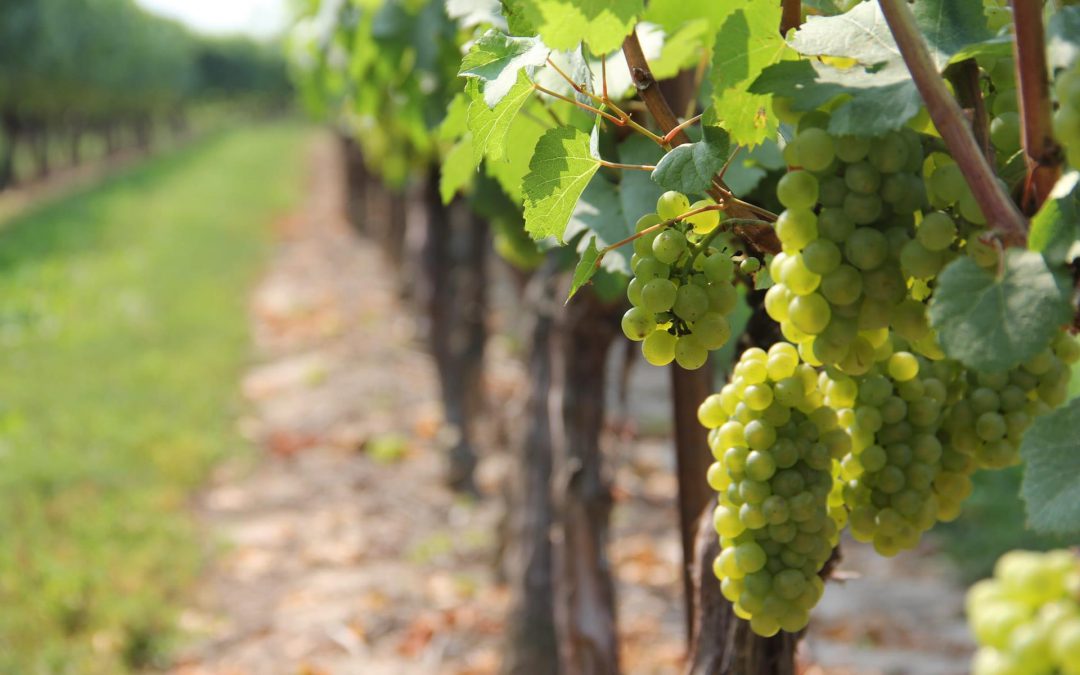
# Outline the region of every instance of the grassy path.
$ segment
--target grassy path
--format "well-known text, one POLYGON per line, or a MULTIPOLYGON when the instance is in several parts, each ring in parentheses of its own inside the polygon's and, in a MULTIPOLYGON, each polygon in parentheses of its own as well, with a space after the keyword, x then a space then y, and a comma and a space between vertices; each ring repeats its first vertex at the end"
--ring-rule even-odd
POLYGON ((186 510, 187 498, 214 460, 239 445, 233 426, 238 406, 235 382, 249 355, 247 295, 272 242, 272 222, 300 200, 309 134, 303 127, 279 124, 222 133, 127 171, 96 188, 41 207, 0 225, 0 531, 0 673, 111 673, 153 663, 167 641, 175 605, 196 570, 200 553, 186 510))

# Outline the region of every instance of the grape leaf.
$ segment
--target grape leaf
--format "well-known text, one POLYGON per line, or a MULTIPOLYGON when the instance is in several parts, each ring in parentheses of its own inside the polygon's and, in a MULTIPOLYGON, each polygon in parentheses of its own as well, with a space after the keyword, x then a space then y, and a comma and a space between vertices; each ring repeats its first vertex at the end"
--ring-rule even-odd
POLYGON ((460 189, 469 184, 475 174, 476 167, 471 160, 472 156, 471 143, 467 138, 455 144, 445 155, 440 169, 439 188, 443 204, 449 204, 460 189))
POLYGON ((492 29, 479 38, 463 58, 458 75, 473 78, 482 83, 483 100, 489 108, 495 107, 519 82, 519 73, 523 68, 543 64, 549 52, 548 48, 537 38, 511 37, 492 29))
POLYGON ((1064 407, 1038 418, 1026 432, 1022 441, 1020 451, 1025 463, 1021 493, 1026 505, 1028 524, 1036 531, 1046 534, 1073 536, 1080 534, 1080 398, 1075 398, 1064 407))
POLYGON ((467 83, 466 90, 471 99, 468 111, 467 125, 473 136, 473 156, 474 166, 478 166, 485 156, 492 160, 502 160, 506 153, 506 141, 511 124, 533 91, 528 78, 521 72, 518 80, 504 98, 493 108, 488 108, 479 91, 479 83, 474 80, 467 83))
POLYGON ((711 30, 707 20, 698 20, 687 23, 665 37, 659 58, 649 60, 651 70, 656 80, 665 80, 676 76, 680 71, 695 66, 701 58, 702 50, 711 46, 711 41, 715 34, 715 30, 711 30))
POLYGON ((705 192, 712 185, 712 179, 723 166, 730 152, 730 144, 726 142, 715 142, 705 140, 694 143, 687 143, 676 147, 664 156, 651 174, 652 180, 664 188, 689 194, 705 192))
POLYGON ((581 42, 585 42, 594 54, 606 54, 619 48, 624 38, 632 31, 643 8, 643 0, 517 0, 514 5, 521 8, 527 20, 535 26, 544 42, 554 49, 567 50, 576 48, 581 42))
MULTIPOLYGON (((585 234, 578 243, 577 250, 583 253, 586 246, 586 240, 592 235, 599 247, 605 247, 626 239, 633 233, 633 229, 627 222, 622 211, 619 193, 615 184, 601 175, 595 175, 583 192, 577 203, 563 236, 566 241, 571 241, 581 233, 585 234)), ((630 246, 623 246, 613 250, 602 259, 602 267, 607 271, 631 275, 630 259, 632 251, 630 246)))
MULTIPOLYGON (((650 179, 650 175, 642 171, 622 171, 620 178, 619 193, 622 212, 629 228, 634 228, 641 217, 649 213, 655 212, 657 201, 664 190, 650 179)), ((634 134, 618 145, 619 162, 630 164, 644 164, 655 165, 663 155, 663 151, 655 143, 641 135, 634 134)))
POLYGON ((765 68, 780 61, 787 47, 777 28, 780 22, 781 9, 779 3, 763 3, 746 0, 740 3, 746 8, 737 8, 728 15, 716 37, 710 82, 713 88, 712 100, 714 112, 720 125, 729 131, 734 142, 741 145, 754 146, 776 132, 776 120, 767 112, 772 92, 752 92, 750 86, 765 68))
POLYGON ((470 97, 466 92, 459 92, 452 99, 445 115, 437 130, 438 140, 451 141, 458 139, 468 131, 467 120, 470 97))
POLYGON ((709 32, 714 33, 718 30, 732 10, 731 1, 707 0, 651 0, 642 19, 660 25, 669 35, 673 34, 688 23, 705 20, 709 32))
POLYGON ((596 236, 587 237, 588 241, 574 272, 572 282, 566 301, 568 302, 578 291, 583 286, 591 280, 598 270, 597 260, 600 256, 600 252, 596 245, 596 236))
POLYGON ((1078 189, 1080 182, 1080 172, 1071 171, 1059 179, 1045 202, 1032 219, 1028 245, 1031 250, 1041 252, 1053 265, 1066 262, 1071 248, 1080 236, 1080 207, 1078 189))
MULTIPOLYGON (((805 111, 813 110, 841 96, 849 97, 833 110, 828 131, 837 134, 872 136, 900 128, 918 113, 922 102, 876 2, 864 2, 842 15, 810 18, 792 37, 790 45, 801 54, 808 56, 825 56, 851 60, 853 65, 841 67, 821 59, 782 62, 769 66, 748 89, 752 93, 790 97, 794 110, 805 111)), ((933 60, 940 70, 953 62, 981 55, 1008 55, 1009 42, 989 31, 980 0, 922 0, 911 7, 933 60)))
MULTIPOLYGON (((533 150, 542 135, 547 129, 536 118, 524 115, 518 115, 511 124, 508 136, 515 141, 506 145, 506 161, 489 161, 484 163, 486 174, 498 182, 506 196, 519 205, 524 201, 521 190, 524 176, 528 173, 533 150)), ((537 107, 540 103, 534 102, 532 106, 537 107)))
POLYGON ((578 199, 599 167, 599 161, 592 155, 589 135, 573 127, 565 126, 547 130, 537 143, 522 186, 524 200, 525 228, 535 240, 553 236, 561 241, 568 222, 578 199))
POLYGON ((1046 31, 1048 60, 1051 68, 1069 68, 1080 56, 1080 6, 1072 5, 1063 7, 1053 14, 1047 24, 1046 31))
POLYGON ((937 332, 942 347, 947 355, 978 371, 1000 372, 1027 360, 1045 348, 1071 315, 1070 303, 1043 256, 1036 252, 1010 249, 1005 252, 1003 271, 1000 277, 980 267, 969 256, 961 256, 945 267, 940 276, 929 306, 930 323, 937 332))

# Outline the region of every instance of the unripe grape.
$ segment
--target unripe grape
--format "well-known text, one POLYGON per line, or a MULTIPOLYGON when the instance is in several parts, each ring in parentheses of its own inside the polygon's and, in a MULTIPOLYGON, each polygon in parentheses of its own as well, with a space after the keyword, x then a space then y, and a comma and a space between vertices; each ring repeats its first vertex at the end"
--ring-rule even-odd
POLYGON ((622 316, 621 326, 624 333, 629 339, 636 341, 642 341, 651 333, 656 329, 656 324, 652 313, 640 307, 632 307, 622 316))
POLYGON ((661 195, 657 202, 657 213, 662 221, 676 218, 690 210, 690 204, 685 194, 675 191, 667 191, 661 195))

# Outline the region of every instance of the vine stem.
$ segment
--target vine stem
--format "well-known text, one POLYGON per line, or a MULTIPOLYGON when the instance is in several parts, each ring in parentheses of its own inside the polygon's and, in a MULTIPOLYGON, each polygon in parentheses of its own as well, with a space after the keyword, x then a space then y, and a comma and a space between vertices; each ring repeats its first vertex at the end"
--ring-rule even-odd
POLYGON ((584 110, 601 116, 619 126, 623 126, 625 124, 624 120, 611 114, 567 96, 546 88, 534 82, 532 85, 533 89, 557 99, 570 103, 584 110))
POLYGON ((600 165, 608 168, 628 170, 654 171, 657 167, 655 165, 635 164, 627 164, 598 159, 600 165))
POLYGON ((965 59, 948 70, 953 74, 950 78, 960 103, 965 109, 970 109, 972 117, 971 122, 974 136, 988 163, 993 163, 995 159, 994 151, 989 135, 989 117, 980 86, 979 67, 974 59, 965 59))
POLYGON ((1027 168, 1027 184, 1034 194, 1025 191, 1024 203, 1033 213, 1047 197, 1060 176, 1061 166, 1061 149, 1053 137, 1051 123, 1051 108, 1041 3, 1024 0, 1010 0, 1013 14, 1015 30, 1013 46, 1018 87, 1024 151, 1027 168))
POLYGON ((674 128, 666 133, 663 138, 666 143, 670 144, 674 136, 701 120, 702 116, 703 115, 699 114, 692 117, 679 124, 674 128))
POLYGON ((802 13, 801 0, 783 0, 780 29, 781 34, 786 36, 787 32, 793 28, 798 28, 802 22, 802 13))
POLYGON ((997 231, 1006 244, 1020 246, 1026 244, 1027 222, 998 181, 991 167, 981 152, 961 109, 948 90, 923 41, 913 15, 904 0, 879 0, 880 6, 899 50, 935 125, 973 192, 991 228, 997 231))
MULTIPOLYGON (((659 127, 666 134, 679 126, 679 122, 672 109, 659 87, 646 60, 635 29, 624 40, 623 51, 632 80, 641 98, 659 127)), ((763 215, 750 205, 736 199, 722 181, 715 181, 707 193, 718 202, 723 202, 723 210, 734 218, 761 221, 753 216, 763 215)), ((763 253, 778 253, 782 248, 772 228, 746 226, 738 233, 763 253)), ((684 131, 677 131, 671 141, 672 147, 690 142, 684 131)))
MULTIPOLYGON (((683 220, 698 214, 710 211, 723 211, 722 205, 713 204, 688 211, 674 218, 666 220, 646 228, 624 239, 609 245, 600 250, 594 266, 598 268, 604 256, 611 251, 630 243, 644 236, 663 229, 678 221, 683 220)), ((697 254, 722 231, 728 231, 739 227, 754 226, 766 226, 770 223, 757 219, 734 218, 721 221, 693 250, 697 254)))

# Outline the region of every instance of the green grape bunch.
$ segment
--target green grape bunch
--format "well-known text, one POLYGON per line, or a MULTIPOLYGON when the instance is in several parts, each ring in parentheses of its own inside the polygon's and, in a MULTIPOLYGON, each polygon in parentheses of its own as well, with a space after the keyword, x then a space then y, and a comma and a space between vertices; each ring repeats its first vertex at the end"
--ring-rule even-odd
POLYGON ((1080 560, 1072 551, 1056 550, 1047 552, 1012 551, 1002 556, 995 566, 993 577, 976 583, 968 592, 965 605, 968 621, 979 647, 972 664, 972 675, 1080 675, 1080 560))
POLYGON ((1080 60, 1069 68, 1060 72, 1055 79, 1054 91, 1058 106, 1054 114, 1053 123, 1054 133, 1064 149, 1068 164, 1074 168, 1080 167, 1080 60))
POLYGON ((817 110, 798 119, 798 132, 783 151, 791 170, 777 182, 776 195, 785 208, 774 225, 783 250, 771 261, 770 272, 776 283, 765 296, 766 311, 780 326, 785 337, 798 345, 801 357, 812 365, 834 365, 849 375, 862 375, 883 356, 876 352, 887 347, 890 327, 902 333, 917 351, 928 356, 941 356, 926 323, 924 297, 913 295, 907 279, 934 276, 948 260, 941 251, 953 243, 954 233, 947 218, 933 217, 920 238, 915 223, 924 221, 922 210, 929 205, 922 173, 924 155, 921 136, 909 128, 874 138, 834 136, 826 131, 828 115, 817 110))
POLYGON ((850 451, 850 440, 832 408, 825 406, 816 369, 800 360, 796 347, 781 341, 765 351, 756 347, 745 351, 735 367, 731 381, 701 404, 697 415, 704 426, 710 429, 709 442, 715 460, 707 474, 708 483, 719 495, 713 520, 723 549, 713 565, 725 597, 734 604, 735 614, 750 621, 751 630, 766 637, 783 630, 796 633, 807 625, 810 610, 819 600, 825 587, 819 575, 838 540, 839 526, 830 509, 834 462, 850 451))
POLYGON ((634 251, 631 263, 634 276, 627 286, 627 296, 632 306, 622 317, 622 330, 629 339, 642 342, 642 354, 651 365, 662 366, 674 361, 683 368, 694 370, 704 365, 709 351, 719 349, 731 338, 731 330, 727 317, 736 306, 737 296, 734 280, 734 260, 725 249, 710 246, 719 232, 720 214, 719 210, 708 210, 677 220, 683 214, 710 206, 712 202, 704 199, 691 205, 686 195, 670 190, 658 199, 657 212, 643 216, 636 225, 637 233, 646 232, 633 241, 634 251), (670 225, 648 232, 667 221, 672 221, 670 225))
POLYGON ((852 450, 840 463, 843 503, 848 507, 851 532, 856 541, 871 542, 878 553, 887 557, 916 546, 922 534, 939 520, 954 519, 960 502, 971 493, 970 462, 966 456, 958 465, 938 437, 947 407, 959 399, 959 365, 950 361, 932 361, 903 350, 895 352, 865 375, 854 378, 838 373, 822 372, 820 388, 827 392, 826 403, 839 409, 839 418, 852 437, 852 450))
POLYGON ((1062 331, 1048 348, 1011 370, 1000 373, 966 373, 966 391, 964 397, 949 409, 944 427, 948 442, 955 449, 972 457, 978 468, 996 469, 1015 465, 1020 462, 1019 446, 1024 433, 1037 417, 1063 404, 1067 398, 1072 365, 1080 359, 1080 346, 1072 336, 1062 331))

